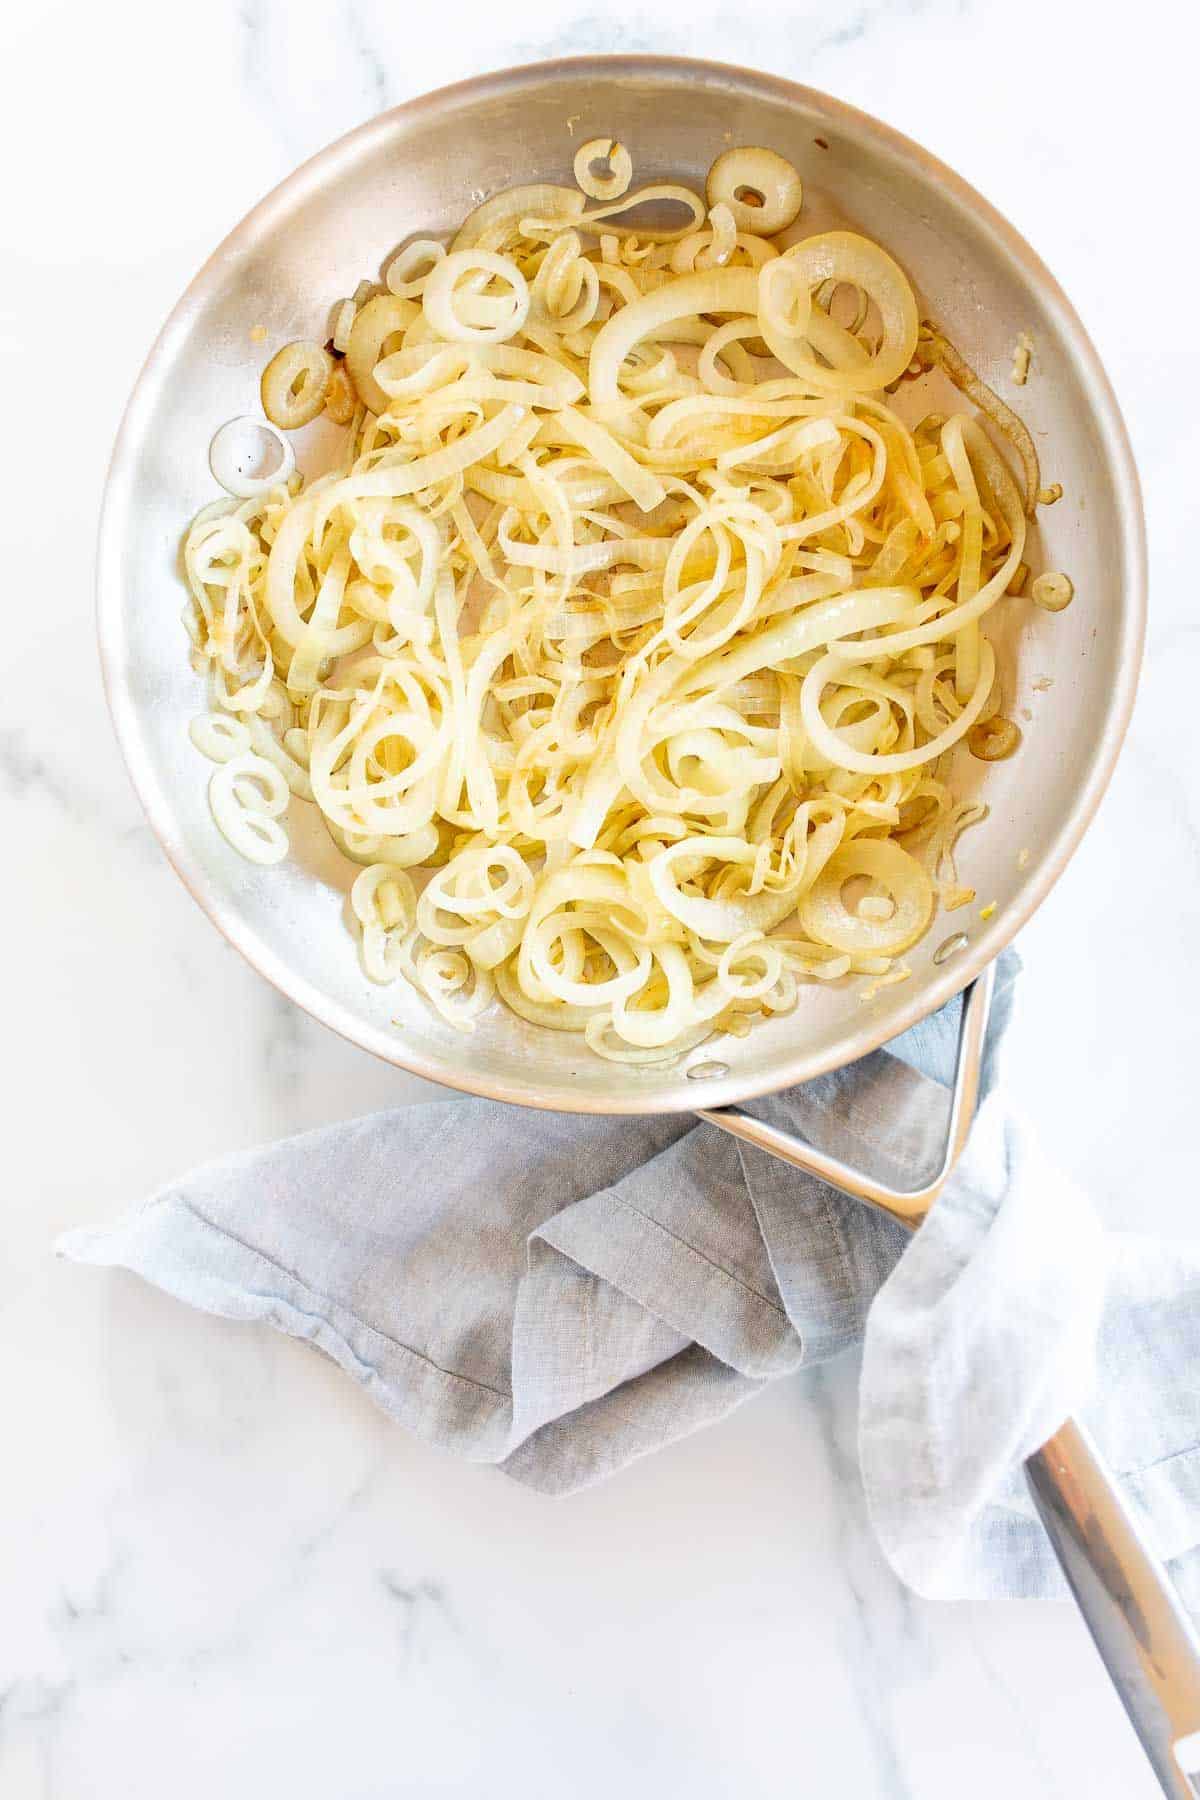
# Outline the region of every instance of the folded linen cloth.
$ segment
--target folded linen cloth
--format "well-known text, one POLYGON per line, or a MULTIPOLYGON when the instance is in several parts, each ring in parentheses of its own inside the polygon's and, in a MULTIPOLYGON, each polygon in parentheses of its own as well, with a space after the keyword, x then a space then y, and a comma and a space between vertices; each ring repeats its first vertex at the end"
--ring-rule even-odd
MULTIPOLYGON (((983 1102, 967 1153, 917 1236, 691 1116, 604 1118, 539 1113, 482 1101, 453 1100, 394 1109, 230 1157, 174 1181, 111 1230, 68 1233, 58 1249, 75 1260, 126 1267, 194 1306, 229 1318, 265 1321, 326 1351, 390 1413, 427 1439, 548 1492, 568 1492, 716 1419, 774 1379, 863 1342, 859 1450, 870 1513, 886 1555, 904 1580, 926 1596, 1041 1595, 1059 1590, 1058 1568, 1019 1479, 1019 1461, 1081 1407, 1191 1603, 1200 1604, 1200 1250, 1102 1234, 1081 1197, 1048 1165, 993 1091, 995 1054, 1009 1016, 1017 959, 1002 960, 983 1070, 983 1102)), ((751 1110, 875 1167, 886 1144, 890 1179, 913 1183, 930 1164, 942 1134, 960 1010, 958 1000, 875 1055, 802 1087, 755 1103, 751 1110)))

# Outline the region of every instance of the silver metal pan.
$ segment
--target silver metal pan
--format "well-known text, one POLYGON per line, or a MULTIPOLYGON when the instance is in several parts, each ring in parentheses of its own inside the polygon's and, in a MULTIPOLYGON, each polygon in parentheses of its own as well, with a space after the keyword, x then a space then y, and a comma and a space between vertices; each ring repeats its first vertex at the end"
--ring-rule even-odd
MULTIPOLYGON (((490 75, 416 100, 367 124, 305 164, 238 225, 190 286, 155 343, 131 399, 111 465, 98 552, 101 654, 115 723, 138 793, 169 859, 216 925, 271 982, 317 1018, 376 1055, 452 1088, 529 1106, 619 1114, 691 1110, 915 1225, 944 1181, 970 1124, 993 958, 1046 896, 1089 823, 1109 778, 1133 704, 1145 615, 1144 535, 1138 485, 1126 434, 1105 373, 1070 303, 1027 243, 951 170, 887 127, 817 92, 763 75, 686 59, 617 57, 557 62, 490 75), (1024 720, 1025 745, 1009 763, 963 762, 955 781, 988 801, 991 818, 968 839, 966 874, 980 901, 943 922, 908 956, 913 978, 864 1005, 853 989, 813 988, 795 1013, 659 1069, 620 1067, 497 1009, 468 1038, 451 1030, 401 984, 382 991, 363 978, 342 914, 353 872, 303 806, 289 820, 293 857, 265 871, 242 860, 215 829, 187 724, 204 703, 179 621, 178 543, 189 518, 212 493, 206 446, 225 420, 255 408, 264 345, 327 334, 328 308, 414 231, 447 232, 483 196, 515 181, 564 180, 577 144, 604 132, 630 146, 639 178, 697 179, 729 143, 768 143, 800 167, 812 228, 847 222, 885 244, 906 267, 925 306, 993 386, 1016 401, 1039 442, 1046 480, 1062 482, 1064 499, 1042 514, 1032 547, 1033 564, 1069 570, 1077 602, 1054 618, 1027 608, 999 642, 1007 706, 1024 720), (919 1191, 903 1195, 738 1111, 738 1103, 851 1063, 969 986, 944 1165, 919 1191), (1022 331, 1035 341, 1035 376, 1017 395, 1010 387, 1011 354, 1022 331)), ((1031 1464, 1031 1481, 1092 1628, 1168 1793, 1194 1793, 1174 1748, 1200 1725, 1200 1685, 1193 1639, 1164 1577, 1139 1543, 1084 1438, 1069 1426, 1031 1464)), ((314 426, 300 466, 319 467, 325 446, 314 426)), ((921 382, 920 412, 947 399, 921 382)))

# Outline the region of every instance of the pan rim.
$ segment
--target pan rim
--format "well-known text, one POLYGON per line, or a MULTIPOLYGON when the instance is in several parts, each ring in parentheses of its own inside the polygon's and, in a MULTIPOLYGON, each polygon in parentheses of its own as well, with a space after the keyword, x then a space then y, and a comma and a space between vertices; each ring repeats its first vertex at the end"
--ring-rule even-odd
POLYGON ((1087 381, 1095 423, 1120 505, 1119 532, 1129 583, 1121 620, 1117 675, 1085 778, 1047 853, 1017 897, 917 999, 897 998, 856 1028, 847 1027, 825 1051, 798 1051, 765 1075, 737 1072, 704 1082, 705 1110, 750 1100, 812 1079, 868 1054, 940 1008, 991 962, 1041 905, 1076 850, 1107 788, 1132 714, 1144 643, 1147 601, 1146 533, 1140 486, 1128 433, 1104 365, 1070 300, 1043 261, 1009 221, 949 166, 882 121, 816 89, 759 71, 708 60, 656 55, 589 55, 516 65, 430 91, 377 116, 317 152, 270 192, 234 227, 193 278, 153 342, 131 393, 113 449, 105 485, 97 552, 97 617, 101 667, 107 700, 129 776, 156 838, 181 881, 229 943, 279 991, 324 1025, 382 1060, 443 1087, 507 1103, 563 1112, 626 1115, 690 1111, 702 1096, 641 1092, 615 1064, 612 1093, 581 1093, 566 1085, 533 1093, 501 1076, 471 1074, 377 1026, 303 976, 240 917, 218 881, 204 874, 188 851, 170 796, 156 775, 142 736, 139 708, 126 681, 121 576, 122 528, 156 373, 239 249, 315 186, 324 186, 404 123, 473 101, 510 95, 555 79, 653 79, 668 84, 705 82, 753 99, 772 99, 817 110, 950 192, 1022 268, 1068 340, 1087 381))

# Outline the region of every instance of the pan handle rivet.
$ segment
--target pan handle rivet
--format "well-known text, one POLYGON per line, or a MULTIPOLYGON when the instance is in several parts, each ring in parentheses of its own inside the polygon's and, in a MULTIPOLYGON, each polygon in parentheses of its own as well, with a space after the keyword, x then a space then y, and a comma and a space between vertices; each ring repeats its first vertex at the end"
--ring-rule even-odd
POLYGON ((958 932, 945 939, 934 951, 931 959, 934 964, 939 966, 947 961, 954 955, 967 946, 969 940, 965 932, 958 932))

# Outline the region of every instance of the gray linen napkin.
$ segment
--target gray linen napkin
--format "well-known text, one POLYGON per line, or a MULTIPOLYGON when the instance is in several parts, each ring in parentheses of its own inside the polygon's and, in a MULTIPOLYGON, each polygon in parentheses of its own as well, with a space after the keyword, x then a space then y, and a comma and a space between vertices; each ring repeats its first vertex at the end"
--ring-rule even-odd
MULTIPOLYGON (((75 1260, 127 1267, 194 1306, 229 1318, 263 1320, 326 1351, 392 1415, 431 1441, 551 1493, 576 1489, 718 1418, 771 1380, 864 1342, 859 1443, 869 1507, 884 1550, 902 1577, 924 1594, 1043 1594, 1058 1590, 1057 1566, 1015 1474, 1020 1460, 1086 1399, 1096 1339, 1102 1372, 1090 1418, 1158 1547, 1200 1606, 1200 1330, 1200 1252, 1102 1236, 1082 1200, 1046 1165, 994 1095, 986 1099, 958 1173, 916 1239, 819 1183, 687 1116, 611 1119, 537 1113, 481 1101, 448 1101, 387 1111, 218 1161, 172 1183, 111 1230, 69 1233, 58 1249, 75 1260)), ((873 1057, 755 1106, 757 1112, 875 1166, 886 1144, 893 1180, 912 1180, 929 1164, 942 1129, 959 1016, 957 1000, 873 1057)), ((1000 970, 982 1083, 989 1095, 1018 965, 1006 956, 1000 970)))

